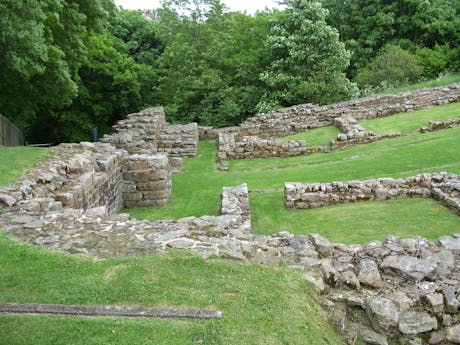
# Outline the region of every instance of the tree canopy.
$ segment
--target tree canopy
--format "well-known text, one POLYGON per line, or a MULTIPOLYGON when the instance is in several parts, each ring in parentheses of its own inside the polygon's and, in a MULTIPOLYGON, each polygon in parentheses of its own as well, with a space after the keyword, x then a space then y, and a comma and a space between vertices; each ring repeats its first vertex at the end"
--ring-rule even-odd
POLYGON ((195 121, 202 125, 229 126, 238 124, 257 113, 300 103, 326 103, 348 99, 358 94, 357 84, 363 88, 409 82, 422 77, 433 78, 442 73, 458 71, 460 67, 460 0, 345 1, 331 0, 285 0, 286 10, 264 10, 252 15, 229 11, 220 0, 163 0, 161 8, 154 10, 155 20, 147 20, 141 11, 131 11, 116 7, 112 0, 3 0, 0 7, 0 111, 22 129, 28 142, 53 142, 89 140, 91 128, 98 127, 103 134, 114 122, 143 107, 157 105, 165 106, 168 121, 180 123, 195 121), (398 64, 393 61, 396 56, 406 62, 398 64))

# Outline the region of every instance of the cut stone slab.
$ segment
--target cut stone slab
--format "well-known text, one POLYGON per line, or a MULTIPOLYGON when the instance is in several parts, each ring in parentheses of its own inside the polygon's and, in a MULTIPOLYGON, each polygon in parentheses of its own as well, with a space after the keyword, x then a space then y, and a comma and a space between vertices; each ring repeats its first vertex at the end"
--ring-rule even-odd
POLYGON ((399 320, 399 329, 401 333, 408 335, 413 335, 429 331, 437 328, 437 322, 436 318, 431 317, 428 313, 422 312, 407 311, 400 314, 399 320))
POLYGON ((442 312, 444 308, 443 295, 439 293, 432 293, 425 296, 425 299, 433 312, 438 313, 442 312))
POLYGON ((330 242, 325 238, 318 234, 313 234, 309 235, 309 237, 316 250, 321 256, 326 257, 331 256, 333 251, 333 248, 330 242))
POLYGON ((398 273, 403 276, 416 281, 421 281, 432 273, 438 266, 438 261, 433 257, 429 257, 425 259, 420 259, 415 257, 409 256, 396 256, 392 255, 385 258, 380 267, 383 269, 387 269, 392 270, 398 273))
POLYGON ((206 309, 187 309, 177 308, 155 307, 121 306, 95 306, 73 305, 36 304, 0 303, 0 312, 5 313, 23 313, 46 314, 74 315, 83 316, 105 316, 128 317, 172 318, 196 318, 205 319, 222 318, 222 311, 206 309))

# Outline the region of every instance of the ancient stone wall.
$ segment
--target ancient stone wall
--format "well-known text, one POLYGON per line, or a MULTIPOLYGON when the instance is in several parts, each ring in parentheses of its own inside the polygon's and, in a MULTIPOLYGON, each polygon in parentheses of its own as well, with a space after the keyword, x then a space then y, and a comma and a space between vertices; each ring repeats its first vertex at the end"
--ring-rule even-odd
POLYGON ((59 210, 65 207, 84 210, 97 207, 105 207, 109 214, 116 213, 124 207, 129 207, 153 205, 164 205, 168 202, 171 191, 171 173, 167 155, 163 154, 153 155, 129 155, 126 151, 118 149, 109 144, 101 143, 82 143, 78 144, 62 144, 56 147, 52 148, 54 155, 27 174, 20 182, 0 190, 0 203, 11 207, 18 205, 25 209, 40 212, 47 210, 59 210))
POLYGON ((221 133, 232 134, 236 136, 239 136, 240 131, 240 127, 237 126, 231 127, 216 128, 209 126, 200 126, 198 127, 199 133, 199 139, 202 140, 218 140, 220 132, 221 133))
POLYGON ((158 143, 158 152, 166 152, 172 157, 194 157, 197 153, 199 136, 197 123, 192 123, 185 125, 172 125, 166 124, 163 128, 160 135, 158 143))
POLYGON ((218 159, 222 160, 235 159, 260 158, 279 157, 288 157, 301 155, 305 153, 307 149, 305 140, 291 141, 282 141, 270 139, 263 139, 256 137, 251 137, 235 138, 233 134, 220 133, 218 143, 218 159))
POLYGON ((102 142, 109 143, 132 154, 152 154, 160 152, 167 153, 172 157, 191 157, 196 156, 199 137, 198 127, 196 123, 184 125, 171 125, 165 121, 165 116, 164 109, 160 107, 158 108, 148 108, 137 113, 129 114, 126 119, 118 122, 113 128, 116 131, 110 135, 106 135, 102 138, 102 142))
MULTIPOLYGON (((282 232, 269 236, 253 235, 250 231, 250 217, 247 185, 223 189, 221 215, 196 217, 152 222, 132 220, 127 214, 109 215, 105 207, 84 210, 66 207, 62 209, 54 208, 28 209, 24 200, 9 207, 0 207, 0 228, 27 242, 73 253, 91 254, 101 258, 163 253, 171 249, 188 249, 206 258, 217 255, 259 264, 296 268, 321 294, 321 303, 328 313, 330 322, 335 325, 347 343, 352 344, 359 340, 369 344, 454 344, 460 342, 459 294, 460 290, 460 234, 442 237, 434 244, 422 238, 402 239, 391 235, 384 241, 373 241, 367 244, 351 245, 332 243, 318 234, 298 235, 282 232)), ((309 189, 325 194, 330 187, 341 200, 361 200, 361 194, 384 198, 416 195, 421 197, 430 194, 451 208, 460 208, 460 176, 446 173, 421 175, 399 180, 385 179, 337 184, 318 184, 309 189), (372 193, 373 186, 389 188, 381 193, 372 193), (343 197, 348 190, 353 190, 349 199, 343 197)), ((43 181, 36 189, 50 191, 52 183, 43 181)), ((35 171, 43 179, 48 174, 35 171)), ((35 198, 32 192, 28 197, 35 198)), ((54 180, 51 175, 46 179, 54 180)))
POLYGON ((148 155, 140 155, 136 154, 128 157, 123 167, 123 193, 124 207, 129 208, 147 206, 160 205, 164 206, 167 205, 171 195, 171 170, 169 166, 168 156, 166 154, 148 155))
POLYGON ((291 209, 307 209, 333 205, 338 204, 374 200, 382 200, 404 198, 414 198, 431 197, 441 201, 441 202, 455 211, 460 213, 460 176, 454 174, 440 173, 438 174, 424 174, 402 179, 383 178, 367 180, 360 180, 344 182, 322 183, 305 184, 301 183, 285 183, 285 207, 291 209))
POLYGON ((104 136, 101 141, 106 143, 110 143, 119 149, 123 149, 127 151, 131 154, 150 154, 158 152, 158 144, 162 130, 165 125, 165 116, 163 108, 149 108, 136 113, 128 114, 127 119, 119 121, 113 128, 115 132, 113 134, 104 136))
POLYGON ((429 121, 429 122, 428 126, 422 127, 420 128, 420 132, 423 133, 435 131, 448 128, 454 128, 459 126, 460 124, 460 118, 457 118, 453 119, 449 119, 445 121, 429 121))
POLYGON ((460 101, 460 83, 455 83, 451 85, 405 92, 393 95, 384 95, 372 96, 345 102, 321 106, 309 104, 299 105, 261 114, 248 119, 241 124, 241 136, 257 136, 267 138, 285 136, 313 128, 321 127, 333 124, 334 118, 344 115, 349 115, 357 119, 365 119, 382 117, 401 112, 406 112, 442 104, 460 101))

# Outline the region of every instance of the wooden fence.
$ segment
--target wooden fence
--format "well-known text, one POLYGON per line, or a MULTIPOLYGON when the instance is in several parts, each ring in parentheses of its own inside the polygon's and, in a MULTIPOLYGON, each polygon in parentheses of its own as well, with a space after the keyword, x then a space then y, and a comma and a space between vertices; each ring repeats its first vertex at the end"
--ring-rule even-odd
POLYGON ((4 116, 0 115, 0 146, 20 146, 24 144, 22 132, 12 123, 4 116))

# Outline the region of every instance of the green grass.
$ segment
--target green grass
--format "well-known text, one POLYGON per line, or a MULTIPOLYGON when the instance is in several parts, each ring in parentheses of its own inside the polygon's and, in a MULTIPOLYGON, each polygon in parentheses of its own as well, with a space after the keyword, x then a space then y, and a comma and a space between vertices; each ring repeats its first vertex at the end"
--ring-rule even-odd
POLYGON ((325 126, 327 127, 316 128, 311 130, 280 138, 278 139, 283 141, 294 140, 306 140, 307 147, 328 145, 332 139, 336 139, 336 138, 340 131, 337 127, 333 126, 325 126))
POLYGON ((452 103, 447 105, 424 109, 413 112, 397 114, 383 118, 360 121, 361 125, 368 130, 375 132, 377 134, 400 131, 399 132, 407 133, 418 132, 421 126, 426 126, 430 120, 442 121, 453 118, 460 118, 460 103, 452 103))
POLYGON ((45 158, 50 157, 52 153, 50 149, 43 148, 27 147, 17 146, 19 147, 8 147, 0 146, 0 188, 13 183, 38 161, 45 158))
POLYGON ((250 198, 252 209, 252 226, 258 234, 270 235, 279 231, 288 231, 295 234, 319 233, 333 241, 347 244, 364 243, 374 240, 383 240, 390 234, 406 238, 418 235, 433 241, 444 235, 450 235, 460 232, 460 218, 432 199, 404 199, 375 202, 364 202, 304 210, 285 210, 283 193, 266 193, 262 194, 251 194, 250 198))
POLYGON ((402 92, 415 90, 423 88, 435 87, 440 86, 446 85, 460 81, 460 74, 456 74, 452 75, 449 74, 438 78, 418 83, 399 87, 395 88, 388 89, 382 92, 384 94, 394 94, 402 92))
POLYGON ((106 305, 172 306, 198 308, 215 308, 223 311, 223 320, 174 320, 68 317, 28 315, 0 315, 0 344, 191 344, 341 344, 340 340, 327 324, 324 316, 315 302, 309 285, 301 278, 300 273, 292 270, 274 270, 266 267, 236 263, 230 260, 212 259, 207 261, 186 252, 174 252, 166 256, 142 257, 96 261, 86 257, 57 253, 41 248, 15 242, 0 232, 0 302, 106 305))

